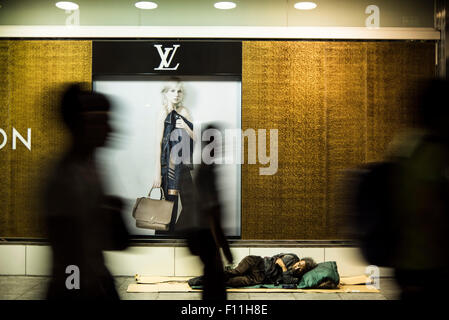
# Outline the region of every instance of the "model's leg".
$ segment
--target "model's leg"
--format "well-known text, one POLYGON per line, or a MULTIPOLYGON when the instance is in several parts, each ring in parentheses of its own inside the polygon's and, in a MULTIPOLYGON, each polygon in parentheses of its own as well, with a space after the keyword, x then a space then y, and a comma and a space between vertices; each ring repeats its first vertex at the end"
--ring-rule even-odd
POLYGON ((180 173, 179 185, 181 202, 182 204, 182 210, 176 223, 176 229, 179 230, 190 228, 197 227, 195 220, 195 215, 197 214, 196 205, 196 191, 190 171, 186 166, 180 165, 182 167, 182 171, 180 173))
POLYGON ((162 231, 160 230, 156 231, 156 234, 163 235, 169 234, 169 233, 173 232, 176 221, 177 214, 178 208, 178 195, 170 194, 172 189, 174 185, 174 180, 170 177, 173 177, 172 173, 171 168, 173 164, 170 164, 170 168, 166 171, 162 172, 162 184, 161 186, 164 192, 164 195, 166 200, 174 202, 171 218, 169 225, 168 231, 162 231))

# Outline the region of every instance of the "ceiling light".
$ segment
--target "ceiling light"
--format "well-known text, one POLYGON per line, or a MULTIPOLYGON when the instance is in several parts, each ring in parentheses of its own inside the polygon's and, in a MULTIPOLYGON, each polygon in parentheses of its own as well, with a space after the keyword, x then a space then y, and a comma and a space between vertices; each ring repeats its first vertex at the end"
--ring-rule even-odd
POLYGON ((135 6, 140 9, 147 10, 155 9, 159 6, 156 3, 147 1, 143 1, 135 3, 135 6))
POLYGON ((67 2, 63 1, 61 2, 57 2, 56 5, 59 9, 68 10, 77 10, 79 9, 79 5, 73 2, 67 2))
POLYGON ((299 2, 295 4, 294 7, 299 10, 311 10, 316 8, 317 6, 317 4, 313 2, 299 2))
POLYGON ((227 10, 232 9, 236 7, 236 4, 233 2, 218 2, 214 4, 214 7, 218 9, 227 10))

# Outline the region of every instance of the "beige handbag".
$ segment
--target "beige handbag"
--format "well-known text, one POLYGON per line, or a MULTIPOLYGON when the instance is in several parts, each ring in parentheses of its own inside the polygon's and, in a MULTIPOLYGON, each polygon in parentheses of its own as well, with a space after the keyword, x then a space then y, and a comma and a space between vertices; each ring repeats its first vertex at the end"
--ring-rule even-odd
POLYGON ((136 227, 140 228, 158 230, 168 230, 171 219, 174 202, 165 200, 165 196, 162 188, 161 188, 161 197, 159 200, 150 198, 151 192, 153 189, 152 187, 147 197, 138 198, 134 207, 133 212, 133 216, 136 220, 136 227))

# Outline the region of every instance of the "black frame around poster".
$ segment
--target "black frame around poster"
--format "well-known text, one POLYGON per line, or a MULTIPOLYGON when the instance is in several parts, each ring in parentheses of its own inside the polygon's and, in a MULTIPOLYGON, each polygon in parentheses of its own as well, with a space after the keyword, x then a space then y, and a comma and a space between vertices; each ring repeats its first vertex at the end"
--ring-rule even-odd
POLYGON ((108 41, 93 41, 92 54, 92 76, 135 76, 139 75, 154 76, 200 76, 241 77, 242 69, 242 41, 196 41, 184 40, 178 41, 168 40, 108 41))
MULTIPOLYGON (((92 83, 98 80, 168 80, 174 77, 182 81, 202 80, 211 81, 217 80, 242 81, 242 41, 238 40, 234 41, 186 40, 173 41, 173 40, 146 39, 144 40, 92 40, 92 83)), ((175 235, 132 235, 132 238, 138 241, 162 241, 170 239, 183 239, 183 237, 175 235)), ((242 217, 240 213, 240 232, 239 236, 227 236, 228 239, 241 239, 242 217)), ((242 207, 240 198, 240 212, 242 207)))

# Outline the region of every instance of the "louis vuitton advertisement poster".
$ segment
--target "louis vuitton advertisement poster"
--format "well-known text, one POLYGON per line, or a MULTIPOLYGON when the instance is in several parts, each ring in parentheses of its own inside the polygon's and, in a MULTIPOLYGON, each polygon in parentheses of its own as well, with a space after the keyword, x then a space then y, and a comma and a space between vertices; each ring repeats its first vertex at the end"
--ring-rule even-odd
MULTIPOLYGON (((182 230, 208 223, 199 216, 198 203, 203 201, 201 193, 194 192, 197 169, 204 159, 202 151, 204 132, 208 124, 215 123, 227 131, 241 132, 241 57, 240 44, 229 47, 222 43, 206 45, 202 42, 153 43, 154 42, 94 42, 93 61, 93 90, 106 94, 112 100, 114 110, 111 124, 118 134, 109 141, 107 146, 98 150, 97 159, 102 167, 108 193, 121 196, 125 201, 124 219, 131 234, 140 237, 159 237, 178 236, 182 230), (187 142, 187 148, 178 153, 187 161, 174 161, 172 155, 179 141, 187 142), (222 62, 224 53, 236 52, 222 62), (106 52, 114 52, 114 57, 103 58, 106 52), (158 211, 157 218, 148 212, 158 211)), ((240 173, 241 136, 235 136, 232 142, 222 141, 229 146, 236 160, 217 166, 217 186, 222 206, 222 226, 227 236, 236 237, 241 236, 240 173)))

